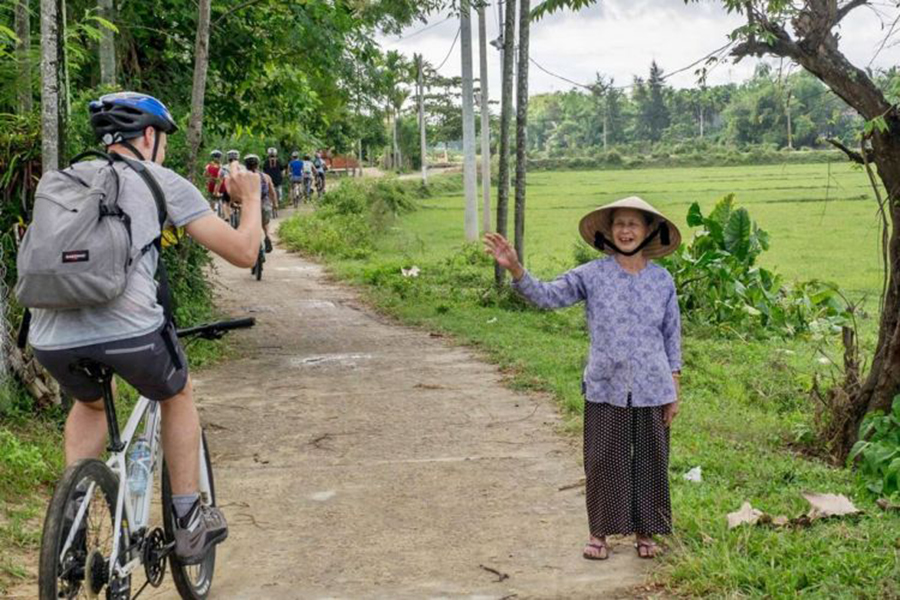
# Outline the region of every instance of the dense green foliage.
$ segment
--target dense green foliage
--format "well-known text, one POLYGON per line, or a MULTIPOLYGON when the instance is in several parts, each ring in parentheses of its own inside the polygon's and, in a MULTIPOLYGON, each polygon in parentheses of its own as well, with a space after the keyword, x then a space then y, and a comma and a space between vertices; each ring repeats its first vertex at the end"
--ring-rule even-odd
MULTIPOLYGON (((600 75, 590 89, 536 95, 529 102, 529 149, 534 159, 596 155, 599 151, 615 148, 622 155, 716 153, 716 147, 743 149, 754 146, 769 150, 788 147, 788 111, 791 116, 791 148, 822 147, 827 137, 851 142, 862 128, 862 120, 813 76, 805 72, 785 74, 761 64, 752 78, 743 83, 680 89, 667 87, 661 68, 654 61, 647 81, 637 77, 627 89, 617 87, 600 75)), ((897 78, 893 72, 882 77, 885 85, 897 78)))

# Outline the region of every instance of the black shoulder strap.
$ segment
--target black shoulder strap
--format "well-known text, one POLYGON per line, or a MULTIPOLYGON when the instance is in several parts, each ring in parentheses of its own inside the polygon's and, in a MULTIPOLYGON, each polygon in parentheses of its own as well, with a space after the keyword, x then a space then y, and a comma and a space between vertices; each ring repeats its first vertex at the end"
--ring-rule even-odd
MULTIPOLYGON (((167 211, 164 193, 156 179, 147 167, 139 161, 114 153, 110 156, 115 160, 123 162, 143 179, 150 190, 156 204, 160 230, 160 235, 152 242, 158 251, 157 272, 158 283, 157 300, 163 308, 167 325, 176 326, 172 300, 166 265, 162 255, 162 234, 167 218, 167 211)), ((175 347, 171 332, 165 332, 162 336, 171 355, 175 367, 180 370, 183 366, 180 356, 175 347)))

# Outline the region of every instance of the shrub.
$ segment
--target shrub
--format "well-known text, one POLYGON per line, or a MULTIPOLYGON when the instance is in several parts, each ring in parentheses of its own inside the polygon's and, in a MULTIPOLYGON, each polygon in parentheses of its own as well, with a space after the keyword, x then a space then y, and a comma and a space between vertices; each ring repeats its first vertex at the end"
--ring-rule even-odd
POLYGON ((789 337, 805 333, 824 333, 835 330, 848 321, 837 286, 813 280, 788 286, 783 284, 780 276, 756 265, 757 258, 769 247, 769 235, 754 222, 745 208, 736 208, 733 193, 720 200, 708 216, 703 215, 697 202, 690 207, 687 218, 687 225, 700 228, 690 244, 681 246, 677 252, 662 261, 674 277, 683 314, 687 320, 765 337, 772 335, 789 337))
POLYGON ((889 415, 878 410, 865 416, 860 428, 860 440, 854 445, 848 458, 849 464, 857 462, 859 482, 864 489, 877 497, 900 498, 900 394, 894 398, 889 415))
POLYGON ((323 208, 309 215, 299 215, 282 222, 278 233, 291 249, 305 252, 319 256, 333 256, 341 258, 364 258, 370 255, 374 247, 374 232, 372 226, 364 213, 344 214, 333 208, 323 208))

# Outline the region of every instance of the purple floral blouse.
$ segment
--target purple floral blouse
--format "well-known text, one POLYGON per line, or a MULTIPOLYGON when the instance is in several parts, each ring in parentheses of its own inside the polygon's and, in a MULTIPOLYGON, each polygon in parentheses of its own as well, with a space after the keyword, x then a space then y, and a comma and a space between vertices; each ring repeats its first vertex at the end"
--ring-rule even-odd
POLYGON ((628 273, 610 256, 576 267, 551 282, 543 282, 526 273, 513 287, 517 292, 536 306, 546 309, 560 308, 584 301, 591 343, 588 361, 583 377, 585 396, 588 401, 627 407, 629 392, 632 406, 641 407, 665 405, 677 399, 672 373, 681 369, 681 335, 680 314, 674 281, 666 269, 651 262, 637 274, 628 273))

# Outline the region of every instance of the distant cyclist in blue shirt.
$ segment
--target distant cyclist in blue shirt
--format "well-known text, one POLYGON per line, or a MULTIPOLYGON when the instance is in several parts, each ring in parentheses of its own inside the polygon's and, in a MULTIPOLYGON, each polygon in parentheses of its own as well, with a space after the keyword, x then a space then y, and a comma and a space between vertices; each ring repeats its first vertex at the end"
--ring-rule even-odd
POLYGON ((303 182, 304 163, 300 159, 298 151, 294 151, 291 155, 292 159, 288 164, 288 170, 290 175, 291 183, 290 194, 295 208, 299 205, 303 191, 303 182))

